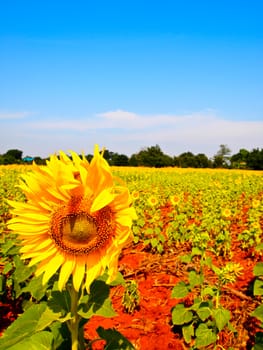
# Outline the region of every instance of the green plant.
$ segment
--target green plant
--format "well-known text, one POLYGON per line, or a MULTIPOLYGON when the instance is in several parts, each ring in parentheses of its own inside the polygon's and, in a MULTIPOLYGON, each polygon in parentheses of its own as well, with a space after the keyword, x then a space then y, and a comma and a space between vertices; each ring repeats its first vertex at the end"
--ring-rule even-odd
POLYGON ((197 295, 193 300, 190 306, 186 306, 186 303, 182 302, 178 303, 172 310, 172 321, 175 326, 181 327, 183 336, 186 343, 198 349, 213 344, 217 345, 218 333, 226 327, 231 331, 236 332, 230 323, 231 315, 230 311, 224 308, 220 302, 220 296, 222 288, 225 284, 234 282, 240 271, 240 265, 230 263, 221 268, 212 265, 210 257, 206 257, 205 248, 207 242, 205 237, 199 237, 199 243, 202 249, 194 247, 191 254, 182 257, 183 261, 189 263, 196 255, 200 256, 199 263, 199 270, 191 269, 188 274, 188 282, 181 281, 174 286, 172 293, 172 298, 185 298, 191 293, 197 295), (216 274, 218 279, 216 284, 211 286, 206 282, 205 273, 205 266, 213 270, 216 274))
MULTIPOLYGON (((26 311, 9 326, 0 339, 0 349, 5 350, 9 349, 16 350, 16 349, 37 348, 41 344, 43 348, 55 350, 56 349, 71 349, 69 328, 74 319, 71 309, 74 303, 74 299, 72 295, 73 288, 69 284, 67 289, 61 292, 58 289, 56 282, 53 286, 49 285, 48 292, 49 295, 46 300, 42 300, 40 304, 33 304, 25 310, 26 311)), ((115 311, 113 310, 109 296, 110 287, 105 282, 107 276, 102 276, 92 283, 89 295, 83 289, 77 301, 77 315, 80 329, 82 328, 89 319, 94 315, 98 315, 106 317, 111 317, 115 315, 115 311)), ((131 343, 115 330, 105 330, 100 327, 96 330, 100 338, 94 340, 89 343, 83 338, 79 338, 79 349, 90 348, 92 342, 103 339, 106 340, 106 348, 111 350, 116 349, 116 344, 119 344, 118 349, 123 349, 130 350, 134 349, 131 343)))
MULTIPOLYGON (((253 272, 256 278, 255 279, 253 287, 253 295, 261 297, 261 304, 251 313, 251 317, 252 316, 259 320, 261 323, 260 327, 263 328, 263 262, 260 262, 255 265, 253 272)), ((263 331, 261 331, 256 333, 254 350, 261 350, 263 347, 263 331)))
POLYGON ((140 296, 137 283, 133 280, 129 280, 125 282, 125 290, 122 299, 122 304, 127 312, 129 313, 133 313, 134 311, 139 305, 140 300, 140 296))

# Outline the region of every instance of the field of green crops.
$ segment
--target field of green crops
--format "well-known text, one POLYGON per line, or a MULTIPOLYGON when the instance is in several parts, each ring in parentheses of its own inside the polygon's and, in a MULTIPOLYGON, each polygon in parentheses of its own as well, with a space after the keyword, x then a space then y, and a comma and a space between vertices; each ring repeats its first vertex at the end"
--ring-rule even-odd
MULTIPOLYGON (((244 331, 238 328, 237 310, 243 299, 247 300, 251 308, 248 312, 249 322, 254 323, 254 328, 247 331, 242 346, 236 347, 234 339, 227 348, 263 350, 263 212, 263 172, 228 170, 202 170, 169 168, 165 169, 137 168, 117 168, 113 168, 114 174, 124 180, 129 188, 138 217, 133 226, 133 249, 139 246, 153 256, 172 257, 184 266, 185 275, 171 289, 171 298, 176 300, 175 306, 171 309, 170 320, 174 332, 179 333, 185 349, 224 349, 224 335, 238 339, 238 332, 244 331), (232 290, 237 300, 236 309, 229 309, 223 294, 232 290)), ((18 252, 16 237, 10 234, 6 227, 6 222, 10 218, 9 209, 5 199, 24 200, 24 196, 17 186, 20 173, 30 171, 30 166, 1 166, 0 171, 0 225, 1 253, 0 300, 4 301, 9 293, 14 300, 29 290, 26 287, 28 275, 22 273, 24 267, 17 258, 18 252)))

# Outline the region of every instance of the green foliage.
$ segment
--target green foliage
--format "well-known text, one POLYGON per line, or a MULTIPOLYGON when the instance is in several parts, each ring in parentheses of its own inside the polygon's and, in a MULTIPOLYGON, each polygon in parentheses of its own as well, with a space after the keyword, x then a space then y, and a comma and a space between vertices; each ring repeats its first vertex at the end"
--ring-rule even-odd
POLYGON ((7 348, 10 350, 29 350, 27 349, 34 350, 46 350, 55 349, 53 345, 54 341, 53 336, 50 332, 46 331, 42 331, 29 337, 25 337, 19 344, 16 344, 10 347, 7 348))
MULTIPOLYGON (((32 348, 47 349, 59 349, 62 345, 70 342, 70 336, 69 329, 64 327, 72 320, 71 306, 72 300, 70 292, 64 289, 61 293, 57 288, 56 281, 53 286, 48 289, 46 294, 49 295, 46 299, 37 304, 33 304, 26 309, 6 330, 0 340, 0 350, 14 350, 23 349, 27 346, 32 343, 32 348)), ((79 324, 81 328, 93 315, 97 315, 105 317, 112 317, 116 315, 109 298, 109 294, 110 286, 103 281, 104 277, 94 281, 91 286, 89 295, 83 290, 83 294, 78 303, 78 310, 79 324)), ((104 330, 101 327, 98 331, 99 336, 107 342, 105 349, 113 349, 118 343, 118 349, 134 349, 132 345, 118 332, 114 330, 104 330)), ((68 345, 65 349, 71 349, 68 345)), ((82 345, 84 350, 84 339, 82 345)))
POLYGON ((186 308, 183 303, 180 303, 175 306, 172 311, 172 321, 174 325, 182 327, 182 331, 185 342, 189 344, 194 340, 195 347, 199 349, 201 347, 209 345, 216 342, 217 338, 217 333, 223 329, 224 327, 228 325, 230 318, 230 312, 222 307, 217 309, 213 308, 211 301, 200 301, 200 299, 195 299, 192 306, 186 308))
POLYGON ((198 295, 193 301, 192 305, 186 306, 184 302, 178 303, 172 310, 172 321, 174 325, 181 328, 184 339, 187 344, 194 343, 195 348, 201 348, 217 342, 217 334, 226 327, 231 331, 235 331, 230 323, 231 315, 230 311, 224 308, 220 303, 220 294, 222 286, 230 281, 233 281, 235 276, 228 264, 221 269, 212 265, 210 258, 205 256, 207 240, 201 237, 196 240, 199 242, 200 248, 193 247, 191 254, 182 258, 185 263, 189 264, 194 257, 199 256, 199 270, 190 270, 188 274, 188 282, 180 281, 174 286, 171 294, 172 298, 185 298, 191 291, 198 295), (218 280, 216 284, 212 286, 208 285, 205 281, 204 265, 210 268, 216 273, 218 280))
MULTIPOLYGON (((14 299, 22 295, 22 293, 31 292, 27 285, 30 281, 35 270, 35 267, 29 267, 20 259, 19 250, 19 242, 14 234, 10 234, 2 237, 0 250, 1 254, 0 262, 5 265, 1 276, 6 288, 0 292, 3 299, 9 290, 11 290, 11 294, 14 299)), ((36 297, 35 290, 38 288, 36 283, 34 287, 32 284, 32 292, 36 297)))
MULTIPOLYGON (((252 317, 254 317, 261 322, 261 328, 263 328, 263 263, 261 262, 260 262, 255 265, 253 272, 256 278, 255 279, 253 289, 253 294, 256 296, 260 296, 261 298, 261 303, 251 314, 252 317)), ((255 340, 255 345, 253 349, 254 350, 261 350, 263 347, 263 331, 260 331, 256 333, 255 340)))
POLYGON ((97 330, 97 332, 101 339, 105 340, 106 341, 106 345, 104 349, 105 350, 135 350, 135 349, 131 343, 116 330, 114 329, 104 329, 100 326, 97 330))
POLYGON ((173 162, 172 158, 165 154, 164 154, 159 145, 155 145, 142 150, 138 153, 132 156, 131 161, 135 166, 144 166, 161 168, 162 167, 173 166, 173 162))
POLYGON ((129 313, 133 313, 135 309, 139 306, 140 299, 140 295, 138 290, 138 286, 135 280, 130 280, 125 282, 125 290, 122 299, 122 304, 127 312, 129 313))
MULTIPOLYGON (((246 250, 250 249, 254 254, 260 255, 262 231, 259 225, 263 213, 262 200, 262 177, 252 172, 217 171, 194 171, 190 169, 143 169, 143 171, 125 168, 125 172, 115 168, 115 173, 127 182, 131 192, 138 191, 139 195, 134 201, 138 218, 133 225, 134 243, 142 243, 154 253, 164 254, 168 250, 180 255, 180 245, 185 242, 191 250, 190 254, 180 256, 182 263, 189 264, 187 279, 176 284, 172 292, 172 298, 183 298, 193 291, 197 296, 192 305, 186 307, 183 303, 172 311, 172 319, 175 325, 181 328, 185 341, 189 344, 193 342, 200 347, 215 343, 214 339, 222 329, 228 328, 229 332, 235 332, 231 328, 229 311, 223 308, 220 302, 221 289, 224 284, 235 280, 236 267, 226 261, 231 261, 232 235, 234 224, 240 228, 240 248, 246 250), (227 263, 223 267, 213 266, 207 252, 214 257, 221 255, 227 263), (204 277, 208 268, 218 277, 214 285, 209 285, 204 277), (154 206, 147 203, 150 196, 156 197, 157 201, 154 206), (172 201, 173 194, 178 198, 172 201), (226 215, 227 208, 231 214, 226 215)), ((24 340, 12 345, 15 349, 31 342, 35 344, 39 335, 43 344, 61 350, 67 349, 70 337, 67 325, 70 320, 70 297, 68 291, 59 292, 56 287, 57 276, 47 285, 43 287, 41 277, 34 278, 34 268, 30 268, 19 257, 19 240, 6 229, 6 221, 10 218, 9 209, 6 199, 25 200, 20 190, 16 187, 21 171, 29 171, 29 169, 18 170, 1 167, 0 188, 0 263, 4 265, 0 278, 0 298, 4 299, 7 292, 11 291, 12 297, 24 299, 23 307, 26 313, 34 305, 46 305, 47 310, 44 315, 50 325, 35 333, 26 335, 24 340)), ((105 279, 100 277, 91 287, 91 295, 83 294, 78 305, 78 316, 82 327, 92 315, 111 317, 115 315, 109 297, 109 287, 104 283, 105 279)), ((127 312, 132 312, 138 306, 139 298, 135 287, 131 282, 126 289, 127 312)), ((255 266, 254 293, 259 299, 262 295, 262 262, 255 266)), ((262 305, 251 314, 262 322, 262 305)), ((125 281, 119 275, 117 280, 110 285, 121 284, 125 286, 125 281)), ((262 331, 255 336, 258 341, 254 349, 259 348, 262 331)), ((2 339, 8 340, 5 335, 2 339)))
POLYGON ((256 277, 255 282, 254 280, 253 293, 254 295, 263 296, 263 262, 260 262, 255 265, 253 272, 256 277))
POLYGON ((109 298, 109 294, 110 288, 103 280, 97 280, 92 283, 90 291, 90 295, 88 294, 81 298, 78 313, 82 318, 87 319, 91 318, 93 315, 97 315, 107 317, 112 317, 116 315, 109 298))
POLYGON ((257 332, 255 336, 255 347, 254 345, 253 350, 262 350, 263 348, 263 332, 257 332))
POLYGON ((0 164, 4 164, 4 165, 17 163, 21 163, 22 161, 22 156, 23 152, 17 149, 9 149, 5 154, 1 155, 0 156, 0 164))
MULTIPOLYGON (((0 339, 0 350, 14 349, 14 345, 16 345, 18 350, 19 345, 24 342, 29 341, 32 336, 35 335, 35 342, 37 338, 36 334, 44 330, 53 323, 53 322, 57 320, 57 314, 49 313, 48 317, 46 317, 48 312, 47 305, 43 303, 38 305, 33 305, 28 309, 16 320, 11 324, 0 339)), ((43 338, 40 336, 41 340, 43 338)), ((39 344, 41 344, 39 339, 39 344)))
MULTIPOLYGON (((195 155, 191 152, 188 151, 172 157, 164 153, 161 149, 159 145, 152 146, 142 149, 137 153, 132 154, 130 158, 126 155, 110 151, 106 149, 104 152, 104 157, 110 165, 119 166, 144 166, 160 168, 164 167, 177 166, 184 168, 229 168, 263 170, 263 149, 253 149, 251 152, 245 149, 240 149, 238 153, 231 156, 229 156, 230 152, 231 152, 227 145, 221 144, 218 152, 214 155, 213 159, 209 159, 205 154, 201 153, 195 155)), ((34 159, 34 163, 44 165, 47 160, 37 156, 33 158, 28 156, 22 159, 22 151, 16 149, 12 149, 0 155, 0 165, 32 163, 32 159, 34 159)), ((89 161, 93 158, 89 153, 86 157, 89 161)))
POLYGON ((263 170, 263 149, 259 150, 258 148, 256 149, 254 149, 250 152, 248 157, 247 158, 247 164, 248 168, 256 170, 263 170))

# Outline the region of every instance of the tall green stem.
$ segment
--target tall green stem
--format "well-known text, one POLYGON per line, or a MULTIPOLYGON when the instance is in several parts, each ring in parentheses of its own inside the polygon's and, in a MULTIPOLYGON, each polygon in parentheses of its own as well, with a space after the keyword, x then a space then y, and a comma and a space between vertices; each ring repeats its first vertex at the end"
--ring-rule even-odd
POLYGON ((73 286, 68 288, 70 294, 71 304, 71 317, 73 318, 68 321, 68 327, 70 331, 72 344, 71 350, 79 350, 79 324, 80 318, 77 312, 79 299, 78 297, 79 293, 75 290, 73 286))
POLYGON ((215 306, 216 310, 217 309, 219 308, 220 302, 220 297, 221 285, 220 280, 217 287, 216 295, 215 306))
POLYGON ((204 282, 204 270, 203 265, 204 267, 205 253, 205 249, 202 249, 202 253, 200 259, 200 267, 199 274, 201 279, 201 283, 200 287, 201 291, 200 292, 202 301, 203 299, 204 282))

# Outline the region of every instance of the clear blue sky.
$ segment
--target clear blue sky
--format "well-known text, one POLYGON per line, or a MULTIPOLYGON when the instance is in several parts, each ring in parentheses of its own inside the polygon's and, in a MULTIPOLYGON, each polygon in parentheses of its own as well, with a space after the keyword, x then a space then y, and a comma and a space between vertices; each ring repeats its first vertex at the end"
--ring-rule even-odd
POLYGON ((62 149, 66 151, 72 149, 78 152, 92 153, 95 142, 112 151, 129 155, 138 152, 141 148, 159 144, 163 151, 171 155, 178 155, 185 151, 213 156, 218 150, 220 144, 227 144, 234 154, 241 148, 251 149, 263 146, 263 0, 195 0, 147 1, 139 0, 103 1, 18 0, 6 1, 0 0, 0 155, 13 148, 23 150, 23 155, 38 155, 45 157, 62 149))

